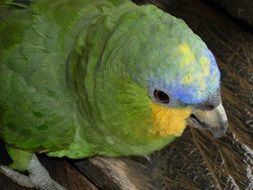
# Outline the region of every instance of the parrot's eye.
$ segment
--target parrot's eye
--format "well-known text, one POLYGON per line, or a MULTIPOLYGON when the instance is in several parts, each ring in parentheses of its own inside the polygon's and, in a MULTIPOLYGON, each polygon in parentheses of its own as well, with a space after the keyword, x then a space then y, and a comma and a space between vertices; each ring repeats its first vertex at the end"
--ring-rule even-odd
POLYGON ((164 92, 159 90, 155 90, 154 92, 154 96, 156 100, 160 103, 164 104, 169 103, 170 99, 169 95, 164 92))

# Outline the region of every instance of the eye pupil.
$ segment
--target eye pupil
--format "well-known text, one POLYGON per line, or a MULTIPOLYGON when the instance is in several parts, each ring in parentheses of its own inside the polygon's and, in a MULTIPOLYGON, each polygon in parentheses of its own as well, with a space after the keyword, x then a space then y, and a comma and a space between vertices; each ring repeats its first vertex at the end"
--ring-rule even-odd
POLYGON ((158 102, 165 104, 165 103, 169 103, 170 99, 170 97, 164 92, 159 90, 155 90, 154 92, 154 96, 158 102))

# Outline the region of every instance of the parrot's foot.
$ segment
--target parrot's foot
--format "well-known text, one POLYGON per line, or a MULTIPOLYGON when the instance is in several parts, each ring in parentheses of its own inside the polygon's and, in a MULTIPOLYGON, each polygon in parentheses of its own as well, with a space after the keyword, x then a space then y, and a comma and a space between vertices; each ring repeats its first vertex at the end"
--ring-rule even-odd
POLYGON ((29 163, 28 168, 29 176, 28 176, 21 174, 14 170, 6 166, 0 166, 0 172, 7 176, 20 185, 25 187, 32 188, 36 188, 42 190, 67 190, 51 178, 48 172, 41 164, 35 155, 33 155, 31 160, 29 163))
POLYGON ((0 172, 21 186, 29 188, 33 188, 34 186, 33 182, 31 180, 28 176, 22 174, 14 170, 7 166, 0 166, 0 172))

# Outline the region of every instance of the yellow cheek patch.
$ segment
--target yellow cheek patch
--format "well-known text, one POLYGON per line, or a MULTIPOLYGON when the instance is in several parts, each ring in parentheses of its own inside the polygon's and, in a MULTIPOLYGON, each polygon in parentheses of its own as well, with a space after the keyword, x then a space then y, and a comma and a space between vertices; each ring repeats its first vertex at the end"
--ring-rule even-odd
POLYGON ((189 45, 185 43, 181 43, 183 44, 179 44, 178 47, 180 51, 180 52, 184 54, 184 56, 181 62, 181 65, 185 66, 190 64, 191 63, 195 61, 195 57, 192 51, 191 50, 189 45))
POLYGON ((157 104, 153 103, 151 104, 152 114, 153 127, 154 128, 150 129, 150 133, 161 136, 181 136, 183 132, 186 127, 186 118, 188 118, 192 111, 190 108, 185 108, 179 109, 169 108, 163 107, 157 104))

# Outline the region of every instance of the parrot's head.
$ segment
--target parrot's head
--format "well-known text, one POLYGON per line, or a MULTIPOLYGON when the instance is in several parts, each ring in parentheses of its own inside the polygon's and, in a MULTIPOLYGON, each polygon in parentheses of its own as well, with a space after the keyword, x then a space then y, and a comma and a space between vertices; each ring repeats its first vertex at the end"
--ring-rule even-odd
POLYGON ((108 40, 101 59, 105 65, 100 64, 98 70, 102 71, 97 78, 101 85, 97 86, 98 91, 101 96, 97 107, 100 111, 100 115, 103 122, 107 123, 107 128, 112 136, 107 135, 107 141, 111 143, 111 149, 117 145, 121 147, 114 151, 126 154, 141 154, 161 147, 176 137, 181 136, 187 125, 211 130, 215 137, 223 135, 227 127, 227 120, 225 112, 221 103, 220 92, 220 73, 213 55, 202 40, 190 30, 188 26, 181 20, 174 17, 159 10, 153 6, 145 6, 123 16, 108 40))

